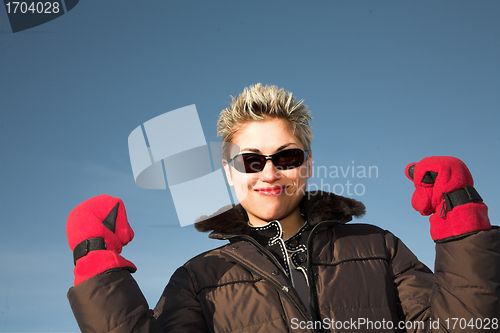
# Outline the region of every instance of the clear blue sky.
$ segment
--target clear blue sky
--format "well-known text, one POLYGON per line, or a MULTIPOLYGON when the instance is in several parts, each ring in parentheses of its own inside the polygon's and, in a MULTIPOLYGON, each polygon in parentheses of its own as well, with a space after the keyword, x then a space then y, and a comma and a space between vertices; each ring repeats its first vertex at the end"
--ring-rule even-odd
POLYGON ((453 155, 465 161, 475 178, 476 187, 490 208, 491 223, 500 224, 499 195, 500 93, 500 1, 172 1, 86 0, 58 19, 23 32, 12 34, 5 10, 0 9, 0 154, 1 158, 0 305, 0 332, 79 332, 65 295, 73 280, 73 264, 65 233, 65 220, 73 207, 90 197, 104 193, 123 198, 136 239, 124 249, 123 255, 139 267, 135 277, 153 308, 173 271, 194 255, 222 244, 188 227, 180 228, 169 190, 143 190, 134 183, 128 152, 127 139, 130 132, 145 121, 171 110, 196 103, 207 142, 217 140, 214 127, 219 113, 244 87, 259 82, 281 86, 305 101, 312 112, 315 138, 312 149, 314 165, 329 167, 376 166, 379 173, 366 177, 313 177, 309 183, 339 189, 348 182, 359 187, 352 197, 366 204, 368 213, 359 221, 375 224, 394 232, 428 265, 433 267, 434 247, 428 231, 428 220, 411 208, 412 183, 404 176, 405 165, 431 155, 453 155))

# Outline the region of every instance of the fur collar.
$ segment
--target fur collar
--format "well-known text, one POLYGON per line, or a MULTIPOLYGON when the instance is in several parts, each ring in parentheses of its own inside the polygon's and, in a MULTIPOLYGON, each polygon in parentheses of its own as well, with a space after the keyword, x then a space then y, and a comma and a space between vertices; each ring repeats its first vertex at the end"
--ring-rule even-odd
MULTIPOLYGON (((335 221, 341 223, 346 223, 352 220, 352 216, 359 218, 365 214, 365 206, 360 202, 353 199, 344 197, 331 193, 319 191, 313 192, 306 192, 300 204, 300 209, 306 221, 313 226, 322 221, 335 221)), ((250 228, 248 224, 248 216, 246 212, 240 204, 236 205, 228 206, 222 208, 211 216, 203 216, 197 219, 194 227, 201 232, 208 232, 212 231, 216 233, 229 234, 249 234, 250 228)))

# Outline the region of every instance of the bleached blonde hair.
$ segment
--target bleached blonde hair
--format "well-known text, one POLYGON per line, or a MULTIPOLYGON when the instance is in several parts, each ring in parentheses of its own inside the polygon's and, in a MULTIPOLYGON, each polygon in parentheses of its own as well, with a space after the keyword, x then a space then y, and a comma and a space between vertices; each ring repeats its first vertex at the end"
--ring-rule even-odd
POLYGON ((284 120, 289 124, 293 134, 297 137, 304 146, 305 150, 311 154, 311 145, 313 137, 310 123, 312 120, 307 105, 303 104, 303 100, 297 101, 292 93, 272 85, 266 87, 259 83, 252 86, 246 87, 242 93, 236 98, 232 97, 232 100, 229 106, 221 112, 217 124, 217 135, 222 137, 223 141, 223 158, 229 158, 229 145, 237 131, 246 123, 254 121, 262 121, 270 119, 280 119, 284 120))

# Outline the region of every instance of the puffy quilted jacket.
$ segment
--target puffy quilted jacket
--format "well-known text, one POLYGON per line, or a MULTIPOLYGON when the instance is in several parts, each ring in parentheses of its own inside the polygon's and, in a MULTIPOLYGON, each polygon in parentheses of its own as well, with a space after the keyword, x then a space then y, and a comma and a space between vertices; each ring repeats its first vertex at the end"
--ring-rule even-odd
POLYGON ((301 210, 310 228, 305 243, 307 247, 305 262, 309 287, 308 303, 302 300, 279 259, 266 245, 251 236, 245 211, 239 206, 198 223, 196 227, 201 231, 212 231, 210 237, 227 240, 227 244, 193 258, 175 272, 166 287, 154 311, 150 310, 138 286, 128 271, 111 272, 98 275, 70 289, 68 297, 82 332, 346 332, 500 332, 500 231, 497 227, 458 239, 436 244, 436 261, 434 274, 414 256, 400 240, 389 232, 372 225, 348 223, 352 217, 364 214, 364 205, 354 200, 321 192, 313 196, 307 193, 301 204, 301 210))

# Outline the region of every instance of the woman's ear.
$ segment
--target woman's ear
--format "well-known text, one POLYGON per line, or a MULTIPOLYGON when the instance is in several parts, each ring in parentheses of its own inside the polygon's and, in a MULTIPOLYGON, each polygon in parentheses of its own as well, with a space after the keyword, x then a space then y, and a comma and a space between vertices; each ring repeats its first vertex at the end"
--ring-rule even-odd
POLYGON ((224 169, 227 181, 230 186, 234 186, 231 175, 230 165, 227 163, 226 159, 222 159, 222 162, 224 169))
POLYGON ((312 171, 313 173, 312 164, 312 155, 308 154, 307 158, 307 162, 308 172, 307 179, 310 179, 308 178, 312 177, 312 171))

